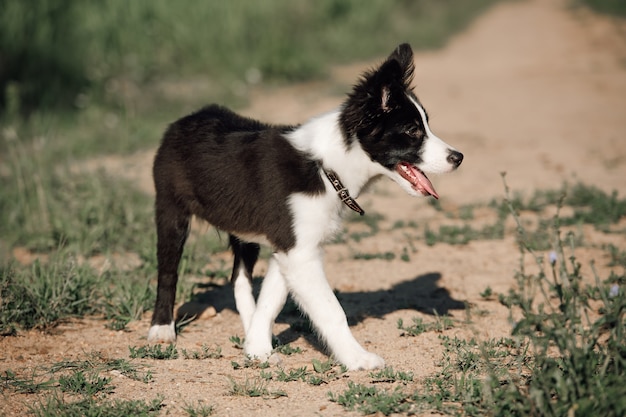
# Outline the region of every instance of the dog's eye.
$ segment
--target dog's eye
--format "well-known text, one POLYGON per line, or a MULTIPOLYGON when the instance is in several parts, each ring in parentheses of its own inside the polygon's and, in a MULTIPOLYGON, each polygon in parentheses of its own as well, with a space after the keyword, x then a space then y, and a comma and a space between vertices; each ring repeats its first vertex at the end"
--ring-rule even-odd
POLYGON ((405 134, 416 137, 419 133, 419 128, 416 126, 411 126, 411 127, 405 130, 405 134))

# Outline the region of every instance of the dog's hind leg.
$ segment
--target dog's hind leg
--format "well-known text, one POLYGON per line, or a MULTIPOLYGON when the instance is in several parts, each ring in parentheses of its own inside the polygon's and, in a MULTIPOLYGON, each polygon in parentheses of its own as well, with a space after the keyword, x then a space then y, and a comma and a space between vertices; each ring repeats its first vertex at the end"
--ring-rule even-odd
POLYGON ((290 292, 305 314, 307 314, 320 335, 336 359, 351 370, 379 368, 385 366, 382 358, 365 350, 353 336, 349 328, 346 316, 326 278, 323 268, 321 248, 300 248, 296 247, 286 254, 282 253, 277 255, 280 265, 290 292))
POLYGON ((288 294, 286 283, 276 259, 276 254, 269 261, 268 270, 264 279, 250 326, 246 334, 246 338, 244 346, 245 353, 250 357, 264 361, 269 359, 272 353, 272 327, 276 318, 284 305, 288 294))
POLYGON ((155 341, 174 342, 176 338, 175 325, 173 314, 178 276, 178 268, 182 254, 184 245, 188 235, 190 215, 182 210, 175 202, 171 202, 159 197, 157 191, 156 211, 157 243, 158 281, 156 302, 148 337, 148 341, 155 341))
POLYGON ((232 251, 234 255, 234 261, 231 279, 234 290, 234 295, 236 306, 241 318, 245 333, 247 335, 256 306, 252 290, 253 269, 258 257, 260 249, 259 244, 243 242, 233 235, 229 235, 229 240, 232 251))

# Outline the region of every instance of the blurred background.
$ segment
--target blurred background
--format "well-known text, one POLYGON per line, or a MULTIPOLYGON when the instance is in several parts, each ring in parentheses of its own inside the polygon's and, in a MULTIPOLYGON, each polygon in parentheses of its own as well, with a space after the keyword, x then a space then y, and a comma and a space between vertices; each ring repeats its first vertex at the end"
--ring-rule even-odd
MULTIPOLYGON (((170 1, 166 0, 107 1, 45 0, 0 0, 0 188, 0 231, 5 236, 12 236, 4 229, 24 217, 25 208, 14 205, 16 200, 43 209, 50 201, 41 202, 45 184, 31 184, 33 178, 52 179, 47 173, 56 165, 71 164, 75 159, 98 155, 127 153, 156 146, 166 124, 204 104, 218 102, 238 108, 246 106, 252 89, 316 79, 324 80, 333 66, 358 61, 370 62, 385 56, 400 42, 410 42, 415 50, 439 48, 498 0, 291 0, 170 1), (40 171, 40 175, 30 172, 30 163, 40 171), (21 174, 26 180, 16 183, 16 174, 21 174), (30 194, 39 195, 38 202, 31 202, 30 194)), ((568 4, 589 6, 597 11, 626 17, 626 3, 622 0, 571 0, 568 4)))
MULTIPOLYGON (((144 125, 145 117, 158 119, 175 108, 184 107, 177 115, 208 102, 220 102, 238 107, 245 104, 250 87, 324 78, 332 65, 381 57, 400 41, 410 42, 415 49, 438 48, 497 0, 351 0, 287 1, 275 0, 187 1, 176 3, 167 0, 113 1, 38 0, 1 0, 0 8, 0 119, 3 124, 25 121, 36 131, 75 131, 77 114, 90 126, 88 134, 81 134, 81 145, 72 152, 105 151, 129 151, 153 142, 155 131, 144 125)), ((626 7, 622 0, 574 0, 571 4, 586 3, 601 11, 624 15, 626 7)), ((63 134, 65 143, 75 135, 63 134)))
POLYGON ((1 53, 0 80, 3 93, 0 102, 4 111, 26 114, 45 108, 84 108, 99 103, 125 105, 124 99, 135 100, 143 87, 182 80, 194 80, 209 92, 206 98, 245 99, 245 86, 262 82, 290 82, 323 77, 329 65, 379 56, 401 40, 409 41, 417 48, 433 48, 441 46, 450 34, 460 30, 475 16, 496 0, 446 0, 442 1, 372 0, 365 2, 354 0, 289 1, 269 0, 261 2, 245 0, 221 1, 187 1, 179 3, 163 0, 129 2, 118 0, 106 2, 61 0, 36 0, 28 2, 4 0, 1 7, 0 24, 1 53))

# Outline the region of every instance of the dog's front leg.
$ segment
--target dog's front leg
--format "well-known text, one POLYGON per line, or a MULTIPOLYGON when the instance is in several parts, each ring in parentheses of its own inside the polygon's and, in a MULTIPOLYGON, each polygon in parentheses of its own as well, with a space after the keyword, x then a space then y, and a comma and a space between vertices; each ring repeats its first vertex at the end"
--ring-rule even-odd
POLYGON ((254 312, 251 318, 249 327, 246 331, 246 337, 244 345, 245 353, 252 358, 258 359, 264 361, 269 359, 272 353, 272 327, 275 320, 285 303, 288 294, 285 280, 281 273, 276 258, 275 254, 269 261, 268 270, 264 279, 254 312))
POLYGON ((365 350, 354 338, 348 326, 346 315, 327 281, 323 267, 321 248, 300 248, 296 247, 287 254, 280 254, 276 255, 290 292, 303 311, 307 314, 332 353, 334 358, 351 370, 380 368, 384 366, 384 361, 381 357, 365 350))
POLYGON ((234 282, 234 295, 236 307, 243 325, 245 334, 247 334, 249 330, 252 318, 256 309, 256 304, 254 299, 252 285, 251 281, 244 273, 240 272, 234 282))

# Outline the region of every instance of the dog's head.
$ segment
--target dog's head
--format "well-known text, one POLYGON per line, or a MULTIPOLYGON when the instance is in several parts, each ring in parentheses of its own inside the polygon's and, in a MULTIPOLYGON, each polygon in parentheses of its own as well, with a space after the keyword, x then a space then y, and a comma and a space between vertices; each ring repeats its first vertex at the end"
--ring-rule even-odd
POLYGON ((349 146, 354 145, 355 139, 372 160, 384 168, 380 171, 396 182, 410 195, 431 195, 438 199, 438 195, 425 173, 444 173, 452 171, 460 165, 463 159, 463 155, 434 135, 428 126, 428 115, 415 95, 411 86, 414 70, 413 53, 409 44, 402 44, 377 68, 364 74, 361 80, 353 89, 343 107, 340 119, 341 127, 349 146))

